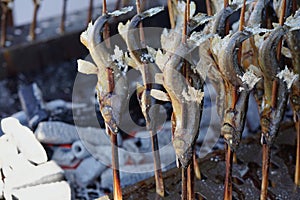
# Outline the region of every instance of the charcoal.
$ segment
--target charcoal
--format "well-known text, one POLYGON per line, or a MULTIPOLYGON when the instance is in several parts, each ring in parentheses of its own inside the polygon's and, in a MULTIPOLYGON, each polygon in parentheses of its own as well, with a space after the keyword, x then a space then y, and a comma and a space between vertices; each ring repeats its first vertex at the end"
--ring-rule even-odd
POLYGON ((45 108, 41 91, 40 90, 36 83, 32 83, 34 84, 26 85, 21 85, 18 91, 19 99, 20 99, 22 108, 25 112, 27 117, 28 123, 30 128, 35 129, 39 123, 39 122, 48 120, 49 115, 48 111, 45 108))
POLYGON ((75 171, 75 175, 77 184, 82 187, 85 187, 93 182, 96 178, 100 176, 100 175, 107 167, 107 166, 98 161, 94 158, 92 157, 88 157, 82 161, 75 171))
POLYGON ((7 194, 11 193, 12 190, 17 189, 44 184, 63 180, 64 176, 64 172, 63 171, 55 162, 51 161, 48 162, 37 166, 34 166, 32 170, 22 169, 14 171, 9 176, 4 179, 5 185, 5 193, 7 194))
POLYGON ((47 184, 43 184, 35 186, 18 189, 12 191, 12 194, 16 199, 21 200, 36 199, 51 200, 56 199, 71 200, 71 191, 70 187, 66 181, 62 181, 60 182, 51 183, 47 184))
POLYGON ((70 148, 59 147, 55 147, 54 149, 53 147, 53 154, 51 159, 55 161, 58 165, 62 166, 71 167, 76 165, 81 161, 77 159, 76 158, 74 154, 70 148))
POLYGON ((73 154, 74 154, 76 158, 81 159, 83 159, 90 156, 91 155, 88 151, 84 145, 81 141, 77 141, 73 143, 72 146, 71 150, 73 154))

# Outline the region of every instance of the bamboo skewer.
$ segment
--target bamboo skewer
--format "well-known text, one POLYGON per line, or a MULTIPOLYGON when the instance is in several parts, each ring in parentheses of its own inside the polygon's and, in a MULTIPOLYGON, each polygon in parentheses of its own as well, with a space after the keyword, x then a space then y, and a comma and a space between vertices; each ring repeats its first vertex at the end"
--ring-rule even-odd
POLYGON ((233 157, 233 153, 229 145, 226 142, 225 147, 226 156, 225 154, 226 168, 225 182, 224 189, 224 200, 231 200, 232 198, 232 167, 233 157))
MULTIPOLYGON (((154 171, 156 187, 156 193, 161 196, 164 196, 165 194, 164 184, 163 179, 161 167, 161 162, 159 152, 158 137, 157 139, 156 125, 153 119, 150 121, 147 120, 149 119, 145 116, 147 126, 151 139, 152 148, 154 164, 154 171)), ((146 91, 149 91, 152 89, 152 85, 148 80, 149 71, 148 67, 145 63, 143 67, 144 69, 145 70, 141 70, 146 91)), ((141 21, 139 25, 140 31, 139 29, 140 41, 143 49, 146 47, 144 31, 143 30, 143 25, 141 21)), ((142 103, 143 104, 147 106, 151 107, 151 96, 146 92, 146 97, 142 103)), ((141 13, 141 8, 140 1, 136 0, 136 6, 138 15, 139 14, 141 13)))
MULTIPOLYGON (((194 164, 197 165, 197 162, 193 162, 193 158, 190 164, 189 164, 188 168, 182 168, 182 200, 189 199, 189 200, 194 199, 194 173, 193 166, 194 164)), ((190 0, 186 0, 185 11, 184 17, 184 21, 182 33, 182 43, 185 44, 187 39, 187 24, 189 20, 190 14, 190 0)), ((188 82, 189 80, 188 64, 186 60, 184 60, 183 69, 183 74, 185 77, 188 82)), ((193 157, 195 156, 195 150, 193 153, 193 157)), ((195 167, 198 168, 200 167, 195 167)))
MULTIPOLYGON (((112 160, 113 180, 113 193, 114 199, 121 200, 122 200, 122 191, 120 181, 119 169, 119 165, 118 146, 117 135, 110 130, 106 124, 106 131, 109 136, 110 136, 112 148, 112 160)), ((112 93, 114 89, 114 79, 113 70, 109 68, 108 67, 106 71, 108 79, 109 92, 112 93)), ((104 32, 103 37, 106 42, 106 46, 110 49, 109 31, 109 27, 106 23, 104 32)), ((103 15, 106 14, 107 10, 106 4, 106 0, 103 0, 102 4, 103 8, 102 13, 103 15)))
POLYGON ((300 121, 297 116, 297 121, 295 122, 297 134, 297 140, 296 147, 297 145, 296 154, 296 158, 295 171, 295 175, 294 179, 295 185, 299 187, 300 185, 300 121))
POLYGON ((8 6, 6 2, 1 2, 2 15, 1 18, 1 41, 0 43, 1 47, 5 47, 6 37, 7 21, 8 6))
MULTIPOLYGON (((226 171, 225 179, 224 192, 224 199, 227 200, 231 200, 232 198, 232 164, 237 162, 236 154, 226 142, 225 145, 225 151, 226 171)), ((231 109, 235 109, 236 104, 238 100, 237 88, 234 86, 230 84, 228 84, 229 87, 231 91, 232 95, 231 109)), ((243 29, 245 18, 245 14, 246 0, 244 0, 240 16, 239 32, 240 31, 244 30, 243 29)), ((242 44, 239 49, 238 56, 238 60, 239 64, 241 63, 242 53, 242 44)), ((228 34, 229 30, 228 20, 227 19, 226 26, 226 34, 228 34)), ((228 6, 228 1, 226 0, 224 1, 224 5, 228 6)))
POLYGON ((174 15, 173 6, 172 0, 168 0, 168 10, 170 21, 171 29, 174 29, 175 27, 175 19, 174 15))
MULTIPOLYGON (((269 145, 265 142, 263 142, 263 148, 262 146, 263 153, 262 151, 263 156, 262 165, 262 176, 261 195, 261 200, 265 200, 267 199, 268 183, 268 176, 270 164, 270 149, 269 145)), ((271 103, 272 108, 276 108, 277 100, 277 95, 278 83, 276 79, 274 81, 273 79, 272 92, 272 96, 271 103)), ((284 23, 284 19, 286 10, 286 0, 283 0, 282 3, 281 7, 282 7, 279 21, 279 25, 281 25, 281 27, 284 23)), ((282 43, 282 39, 281 39, 277 47, 277 59, 280 60, 281 54, 282 43)))
POLYGON ((65 31, 65 27, 66 13, 67 4, 67 0, 63 0, 63 8, 61 20, 60 25, 60 32, 62 35, 65 31))
POLYGON ((181 196, 181 200, 187 200, 187 195, 188 197, 187 190, 187 168, 183 167, 182 168, 182 189, 181 194, 182 192, 181 196))
POLYGON ((88 24, 92 21, 93 13, 93 0, 90 0, 89 5, 88 11, 87 24, 88 24))
POLYGON ((210 0, 206 0, 206 1, 207 15, 210 16, 214 15, 213 14, 212 11, 211 4, 210 0))
POLYGON ((36 26, 37 16, 40 5, 40 4, 39 0, 33 0, 34 4, 34 12, 32 22, 30 28, 30 34, 29 32, 31 40, 35 40, 36 36, 35 32, 36 26))

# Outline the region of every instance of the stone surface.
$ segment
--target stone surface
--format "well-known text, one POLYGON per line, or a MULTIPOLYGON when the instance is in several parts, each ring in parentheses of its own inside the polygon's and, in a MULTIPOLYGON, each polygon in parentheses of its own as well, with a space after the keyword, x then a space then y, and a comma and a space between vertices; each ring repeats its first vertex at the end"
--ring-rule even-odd
POLYGON ((65 181, 60 181, 62 182, 57 182, 45 184, 29 187, 18 189, 12 191, 12 195, 18 199, 19 200, 29 200, 29 199, 33 200, 37 199, 50 200, 58 199, 56 200, 71 200, 71 190, 69 184, 65 181))
POLYGON ((30 161, 34 163, 39 164, 43 163, 47 161, 47 156, 45 151, 43 147, 35 137, 33 133, 30 129, 26 127, 21 125, 17 119, 10 117, 8 118, 2 119, 1 124, 2 129, 4 133, 10 136, 12 140, 16 145, 20 152, 30 161))

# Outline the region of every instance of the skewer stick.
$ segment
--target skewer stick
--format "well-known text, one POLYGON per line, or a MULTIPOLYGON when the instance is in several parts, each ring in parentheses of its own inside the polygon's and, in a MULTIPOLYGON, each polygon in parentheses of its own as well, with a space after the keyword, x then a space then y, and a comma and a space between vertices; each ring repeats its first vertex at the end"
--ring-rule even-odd
MULTIPOLYGON (((111 46, 110 41, 108 38, 110 37, 109 25, 107 24, 106 23, 104 27, 103 38, 104 36, 106 46, 109 47, 111 46)), ((107 12, 107 5, 106 0, 102 0, 102 15, 106 14, 107 12)))
POLYGON ((63 0, 63 8, 61 20, 60 25, 60 33, 62 33, 62 35, 65 31, 65 26, 66 14, 67 0, 63 0))
POLYGON ((297 121, 295 122, 297 133, 297 144, 296 157, 295 174, 294 181, 296 186, 300 186, 300 121, 297 116, 297 121))
POLYGON ((232 198, 232 167, 233 157, 233 153, 230 147, 226 142, 225 145, 225 150, 226 156, 225 154, 226 166, 225 184, 224 191, 224 200, 231 200, 232 198))
POLYGON ((31 40, 35 40, 36 36, 35 32, 36 26, 37 15, 40 5, 40 4, 37 0, 33 0, 34 2, 34 11, 33 18, 30 28, 30 36, 31 40))
POLYGON ((197 160, 196 156, 196 152, 195 154, 194 152, 193 157, 194 171, 195 177, 200 180, 201 178, 201 174, 200 167, 197 160))
MULTIPOLYGON (((113 180, 113 193, 114 199, 121 200, 122 200, 122 191, 120 181, 119 169, 119 165, 118 146, 117 135, 110 130, 106 124, 106 131, 109 136, 110 136, 112 148, 112 160, 113 180)), ((106 74, 108 78, 108 80, 109 92, 112 93, 114 89, 114 79, 113 70, 110 68, 106 68, 106 74)), ((106 47, 110 48, 109 37, 109 26, 107 26, 106 29, 103 34, 104 40, 109 42, 105 44, 108 46, 106 47)), ((106 14, 107 10, 106 5, 106 0, 103 0, 102 4, 103 8, 102 14, 106 14)))
POLYGON ((8 8, 7 3, 2 2, 1 5, 2 12, 1 21, 1 47, 4 47, 5 46, 6 36, 7 22, 7 18, 8 8))
POLYGON ((194 186, 194 176, 191 175, 194 174, 194 168, 193 170, 194 166, 193 168, 194 164, 193 161, 192 161, 188 168, 187 177, 187 192, 188 200, 193 200, 195 199, 194 186))
MULTIPOLYGON (((150 122, 146 122, 148 127, 147 128, 149 131, 151 138, 152 149, 154 162, 154 170, 156 185, 156 193, 161 196, 165 195, 164 185, 161 167, 161 162, 159 152, 158 137, 157 139, 156 125, 152 126, 150 124, 150 123, 154 123, 154 121, 150 122), (149 126, 149 124, 152 127, 151 131, 149 126)), ((144 69, 142 72, 143 79, 146 90, 150 91, 152 87, 152 85, 148 80, 148 73, 149 75, 148 66, 143 65, 144 69)), ((139 25, 140 30, 139 31, 140 37, 140 41, 143 49, 146 47, 144 31, 143 30, 143 26, 142 21, 139 25)), ((136 6, 138 15, 139 14, 141 13, 141 8, 140 1, 136 0, 136 6)), ((148 105, 146 104, 151 104, 150 96, 148 95, 147 95, 143 104, 148 105)))
POLYGON ((211 3, 210 0, 206 0, 206 1, 207 15, 210 16, 214 15, 212 13, 211 3))
MULTIPOLYGON (((262 149, 263 147, 263 151, 262 170, 262 176, 261 195, 261 200, 266 200, 267 198, 268 181, 268 177, 270 162, 270 148, 267 143, 266 145, 264 142, 262 149)), ((275 108, 277 103, 277 90, 278 84, 276 78, 273 82, 272 89, 272 98, 271 100, 272 108, 275 108)), ((284 23, 285 14, 286 10, 286 0, 283 0, 282 3, 281 16, 280 14, 279 24, 282 26, 284 23)), ((277 52, 277 58, 279 61, 281 54, 282 40, 280 40, 278 45, 277 52)))
MULTIPOLYGON (((286 0, 283 0, 282 3, 281 8, 282 6, 281 11, 279 22, 279 24, 281 27, 284 23, 286 10, 286 0)), ((282 38, 279 42, 277 50, 277 58, 279 61, 281 54, 282 42, 282 38)))
POLYGON ((262 167, 262 175, 263 173, 262 179, 261 194, 260 199, 262 200, 266 200, 267 198, 268 180, 269 167, 270 155, 269 156, 270 150, 268 144, 263 144, 262 150, 263 149, 262 167))
POLYGON ((175 27, 175 22, 174 13, 172 0, 168 0, 168 10, 169 16, 171 27, 171 29, 174 29, 175 27))
POLYGON ((182 168, 182 191, 181 191, 182 193, 181 200, 187 200, 187 168, 183 167, 182 168))
POLYGON ((120 183, 119 166, 118 146, 117 135, 113 133, 112 132, 109 128, 107 128, 110 135, 111 140, 112 152, 112 160, 113 178, 113 193, 114 199, 121 200, 122 198, 122 191, 120 183))
POLYGON ((89 4, 88 15, 87 20, 87 24, 89 24, 91 22, 93 13, 93 0, 90 0, 89 4))

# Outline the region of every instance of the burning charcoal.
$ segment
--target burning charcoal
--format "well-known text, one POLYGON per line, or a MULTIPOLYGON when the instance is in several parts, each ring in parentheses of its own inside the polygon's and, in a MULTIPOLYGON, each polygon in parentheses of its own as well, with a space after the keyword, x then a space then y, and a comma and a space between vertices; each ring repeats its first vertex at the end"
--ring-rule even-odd
POLYGON ((39 122, 44 121, 48 119, 49 114, 46 110, 44 104, 41 91, 40 90, 36 83, 34 83, 30 85, 21 85, 18 92, 22 107, 23 110, 25 111, 30 128, 35 129, 37 126, 39 122))
POLYGON ((99 177, 102 172, 107 168, 107 166, 98 161, 93 157, 92 156, 83 160, 76 170, 75 171, 75 175, 77 184, 82 187, 85 187, 91 183, 98 177, 99 177))
POLYGON ((75 157, 79 159, 83 159, 90 156, 91 155, 88 151, 84 145, 81 141, 77 141, 72 144, 72 149, 71 147, 72 152, 75 156, 75 157))
POLYGON ((12 142, 14 142, 21 153, 30 161, 34 163, 39 164, 43 163, 47 161, 47 156, 45 151, 43 147, 38 141, 35 137, 33 133, 30 129, 26 127, 21 125, 17 119, 10 117, 8 118, 2 119, 1 124, 3 132, 8 135, 12 138, 12 142))
POLYGON ((70 200, 71 198, 71 190, 69 184, 65 181, 60 181, 62 182, 57 182, 53 183, 38 185, 36 186, 19 189, 13 190, 12 193, 13 197, 19 200, 37 199, 50 200, 57 199, 70 200))
POLYGON ((55 161, 58 165, 63 166, 70 167, 75 166, 81 161, 77 159, 76 158, 74 154, 70 148, 56 147, 53 152, 52 158, 51 159, 55 161))
POLYGON ((31 186, 37 186, 35 185, 50 183, 62 180, 64 177, 64 173, 62 169, 54 162, 52 161, 48 161, 50 162, 33 167, 33 169, 29 171, 28 169, 22 169, 14 171, 7 177, 5 177, 4 181, 5 185, 4 186, 4 190, 5 198, 9 197, 12 194, 13 190, 18 189, 25 188, 31 186))

